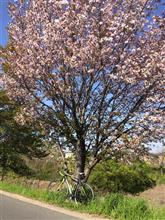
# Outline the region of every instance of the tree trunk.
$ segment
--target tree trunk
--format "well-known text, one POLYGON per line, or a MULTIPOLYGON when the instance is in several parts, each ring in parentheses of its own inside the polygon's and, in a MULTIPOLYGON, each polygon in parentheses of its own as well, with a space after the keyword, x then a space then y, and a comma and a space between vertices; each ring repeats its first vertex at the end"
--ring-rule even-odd
POLYGON ((85 144, 84 140, 80 140, 79 142, 78 140, 77 148, 76 157, 77 161, 76 163, 77 167, 76 176, 80 179, 84 178, 84 173, 86 161, 86 151, 85 144))
POLYGON ((1 181, 3 181, 6 174, 6 169, 4 167, 2 168, 1 181))
POLYGON ((76 163, 77 167, 76 172, 76 176, 77 178, 82 180, 83 178, 84 182, 87 182, 92 170, 93 170, 96 165, 101 159, 102 158, 96 158, 98 157, 91 158, 91 160, 88 167, 86 169, 86 161, 87 157, 86 153, 87 154, 85 145, 85 141, 82 139, 81 138, 79 142, 78 140, 77 146, 76 159, 77 160, 76 163))
POLYGON ((160 160, 160 165, 159 166, 160 170, 160 174, 163 175, 164 165, 164 157, 162 156, 160 160))
POLYGON ((91 161, 85 172, 85 182, 87 182, 90 175, 92 171, 96 165, 101 159, 97 158, 93 158, 93 160, 91 160, 91 161))
POLYGON ((4 155, 3 154, 2 161, 2 168, 1 181, 3 181, 6 174, 7 162, 7 157, 4 155))

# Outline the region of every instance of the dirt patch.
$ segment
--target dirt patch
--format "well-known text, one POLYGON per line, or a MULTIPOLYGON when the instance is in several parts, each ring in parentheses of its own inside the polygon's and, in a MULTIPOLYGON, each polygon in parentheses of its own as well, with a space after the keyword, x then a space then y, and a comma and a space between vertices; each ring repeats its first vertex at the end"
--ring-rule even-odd
POLYGON ((165 184, 160 184, 162 185, 157 185, 157 186, 151 189, 145 191, 139 195, 141 197, 150 201, 151 203, 151 204, 159 206, 164 206, 165 208, 165 184))

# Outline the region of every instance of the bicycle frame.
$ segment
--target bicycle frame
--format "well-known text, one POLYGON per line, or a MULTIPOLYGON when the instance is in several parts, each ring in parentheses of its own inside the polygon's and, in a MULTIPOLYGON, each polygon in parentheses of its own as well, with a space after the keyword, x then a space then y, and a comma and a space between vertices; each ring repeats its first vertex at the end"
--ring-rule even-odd
POLYGON ((63 184, 65 184, 68 190, 70 196, 74 195, 73 194, 73 188, 71 184, 69 182, 67 178, 68 177, 70 177, 72 179, 71 175, 70 175, 67 173, 62 174, 62 173, 60 174, 64 177, 63 178, 60 184, 57 189, 59 191, 62 187, 63 184))

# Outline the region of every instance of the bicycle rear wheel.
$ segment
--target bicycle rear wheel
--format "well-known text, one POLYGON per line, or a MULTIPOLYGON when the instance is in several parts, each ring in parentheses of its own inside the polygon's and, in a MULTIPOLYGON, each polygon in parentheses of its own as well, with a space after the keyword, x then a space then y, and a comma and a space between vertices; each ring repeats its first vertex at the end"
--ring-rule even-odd
POLYGON ((53 180, 52 182, 51 180, 47 187, 47 191, 50 192, 57 192, 58 190, 58 189, 60 182, 58 181, 53 180))
POLYGON ((75 188, 74 199, 77 204, 78 202, 81 203, 87 203, 91 201, 93 198, 94 200, 94 194, 93 190, 89 184, 85 183, 81 185, 78 185, 76 189, 75 188))
POLYGON ((69 187, 65 180, 60 181, 62 182, 58 181, 51 181, 48 186, 47 188, 48 194, 48 195, 52 197, 55 196, 56 193, 56 196, 58 191, 60 196, 60 197, 64 199, 64 200, 67 199, 71 199, 72 197, 72 195, 69 189, 69 187))

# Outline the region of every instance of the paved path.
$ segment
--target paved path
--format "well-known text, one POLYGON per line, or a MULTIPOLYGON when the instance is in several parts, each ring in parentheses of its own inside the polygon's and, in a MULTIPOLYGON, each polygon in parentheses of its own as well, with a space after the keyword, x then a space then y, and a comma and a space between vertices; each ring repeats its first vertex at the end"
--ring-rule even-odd
POLYGON ((82 218, 78 218, 71 216, 55 211, 35 205, 21 201, 20 200, 9 197, 6 196, 1 194, 0 197, 0 220, 79 220, 82 218))
POLYGON ((59 207, 35 200, 28 198, 12 193, 7 192, 0 190, 0 220, 110 220, 96 216, 92 216, 86 213, 82 213, 74 211, 59 207))

